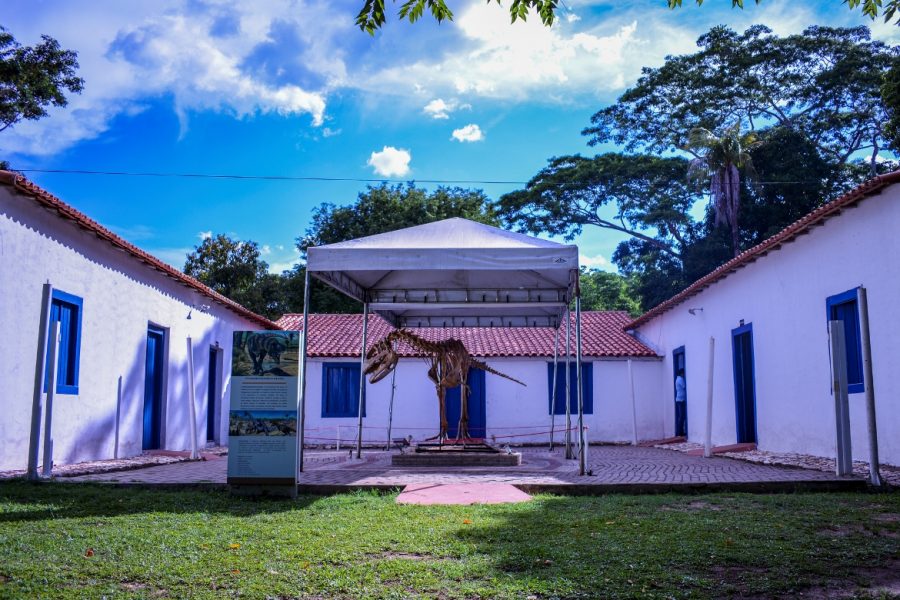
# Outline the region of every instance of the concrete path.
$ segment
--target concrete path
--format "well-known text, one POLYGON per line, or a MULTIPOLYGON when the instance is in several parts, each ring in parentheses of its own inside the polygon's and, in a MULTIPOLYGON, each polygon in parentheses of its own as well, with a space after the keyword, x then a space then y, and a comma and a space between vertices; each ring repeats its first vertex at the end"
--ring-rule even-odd
POLYGON ((532 497, 510 484, 496 483, 466 483, 464 484, 411 484, 406 486, 396 499, 396 503, 401 504, 434 505, 458 505, 518 503, 530 501, 532 497))
MULTIPOLYGON (((519 467, 477 468, 431 468, 391 467, 390 452, 379 450, 364 450, 362 460, 352 459, 346 451, 307 451, 305 470, 299 477, 301 492, 326 493, 350 489, 384 489, 399 488, 415 484, 507 483, 527 492, 588 493, 713 489, 732 490, 846 489, 865 486, 860 477, 839 478, 829 472, 758 464, 720 457, 705 458, 658 448, 623 446, 593 446, 589 448, 588 475, 579 476, 577 461, 566 460, 561 449, 550 453, 546 449, 528 448, 522 450, 523 462, 519 467)), ((227 476, 227 456, 210 460, 157 466, 136 470, 65 478, 61 481, 93 481, 144 484, 224 484, 227 476)))

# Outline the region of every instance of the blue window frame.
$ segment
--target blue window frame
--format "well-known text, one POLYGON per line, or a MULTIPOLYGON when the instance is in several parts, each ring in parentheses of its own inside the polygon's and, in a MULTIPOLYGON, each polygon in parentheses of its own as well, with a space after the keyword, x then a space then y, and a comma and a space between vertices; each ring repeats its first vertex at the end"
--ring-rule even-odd
POLYGON ((848 381, 848 393, 862 393, 864 389, 860 327, 858 315, 857 290, 854 289, 829 297, 826 302, 828 320, 843 320, 846 346, 848 381))
MULTIPOLYGON (((584 414, 593 414, 593 379, 592 372, 593 362, 582 362, 583 392, 583 404, 584 414)), ((555 397, 553 402, 554 414, 559 415, 564 415, 566 411, 565 406, 565 375, 566 367, 565 362, 559 362, 555 397)), ((570 362, 569 368, 570 394, 570 414, 578 414, 577 391, 577 371, 575 362, 570 362)), ((553 383, 553 362, 548 362, 548 415, 550 410, 551 394, 553 383)))
MULTIPOLYGON (((335 362, 333 363, 324 363, 322 373, 322 418, 332 418, 358 417, 360 381, 360 363, 335 362)), ((365 398, 363 398, 363 417, 365 417, 365 398)))
POLYGON ((78 394, 81 328, 82 324, 83 302, 82 298, 53 289, 49 324, 44 389, 45 393, 48 387, 50 371, 50 350, 52 342, 52 324, 58 321, 60 325, 60 339, 56 378, 56 393, 73 395, 78 394))

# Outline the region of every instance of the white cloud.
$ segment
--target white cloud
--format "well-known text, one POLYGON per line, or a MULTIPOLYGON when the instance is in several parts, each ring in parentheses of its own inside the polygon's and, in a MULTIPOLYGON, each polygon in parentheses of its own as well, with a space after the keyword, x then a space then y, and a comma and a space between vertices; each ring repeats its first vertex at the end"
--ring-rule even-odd
POLYGON ((483 132, 477 124, 469 124, 452 132, 452 138, 460 142, 474 142, 481 141, 485 138, 483 132))
POLYGON ((370 156, 367 165, 371 166, 376 174, 388 177, 397 176, 402 177, 406 175, 410 172, 409 164, 411 160, 411 155, 410 151, 389 146, 384 146, 382 151, 377 152, 373 151, 370 156))
MULTIPOLYGON (((269 113, 286 116, 309 115, 313 126, 321 125, 325 115, 327 93, 346 80, 346 68, 335 40, 339 22, 320 17, 330 11, 315 0, 277 0, 260 5, 250 0, 227 0, 211 3, 187 3, 177 0, 163 0, 140 7, 103 2, 80 5, 61 3, 49 8, 26 27, 17 27, 17 37, 26 43, 45 30, 51 30, 63 47, 78 49, 79 73, 85 80, 83 94, 70 96, 67 108, 50 108, 48 118, 20 123, 4 133, 2 144, 4 152, 37 155, 53 155, 83 140, 95 138, 108 131, 115 116, 137 114, 146 108, 148 99, 170 98, 184 134, 188 116, 195 111, 218 111, 240 118, 269 113), (275 24, 286 22, 303 42, 301 55, 290 57, 311 74, 308 81, 295 81, 246 64, 260 46, 277 41, 272 38, 275 24), (234 17, 241 35, 215 35, 215 24, 223 13, 234 17)), ((289 58, 277 55, 278 62, 289 58)))
POLYGON ((592 256, 582 255, 579 256, 579 264, 590 269, 606 269, 610 267, 610 263, 608 259, 602 255, 598 254, 592 256))
POLYGON ((212 232, 213 231, 210 230, 206 231, 200 231, 198 234, 198 238, 202 241, 213 238, 212 237, 212 232))
POLYGON ((272 249, 270 245, 265 244, 260 247, 260 255, 265 256, 271 255, 272 253, 272 249))
POLYGON ((433 99, 423 109, 423 111, 434 119, 449 119, 449 114, 458 108, 458 103, 454 100, 447 102, 440 98, 433 99))
POLYGON ((324 127, 322 130, 322 137, 327 138, 339 135, 343 131, 340 129, 333 129, 329 127, 324 127))
POLYGON ((581 17, 574 13, 570 12, 566 14, 565 18, 568 23, 573 23, 581 20, 581 17))

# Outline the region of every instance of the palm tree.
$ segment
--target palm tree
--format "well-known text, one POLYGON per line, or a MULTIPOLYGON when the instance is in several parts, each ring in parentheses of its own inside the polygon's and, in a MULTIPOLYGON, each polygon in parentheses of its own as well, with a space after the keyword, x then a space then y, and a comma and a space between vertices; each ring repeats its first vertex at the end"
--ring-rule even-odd
POLYGON ((732 247, 735 257, 740 253, 739 226, 738 220, 740 205, 740 178, 742 169, 751 178, 754 174, 749 150, 759 143, 753 132, 741 134, 739 122, 729 128, 720 136, 704 128, 695 128, 690 131, 686 150, 692 153, 695 157, 690 164, 688 176, 703 187, 708 183, 714 212, 716 225, 725 224, 731 229, 732 247))

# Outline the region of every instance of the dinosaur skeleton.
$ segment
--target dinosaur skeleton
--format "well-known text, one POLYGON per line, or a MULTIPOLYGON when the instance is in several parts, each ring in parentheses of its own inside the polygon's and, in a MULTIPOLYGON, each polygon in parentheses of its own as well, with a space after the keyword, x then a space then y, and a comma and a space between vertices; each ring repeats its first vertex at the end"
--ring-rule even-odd
POLYGON ((472 357, 461 341, 453 338, 437 342, 427 340, 403 329, 393 331, 373 345, 366 354, 365 374, 369 376, 370 383, 376 383, 385 377, 395 369, 400 358, 395 348, 395 342, 401 341, 426 354, 426 360, 430 365, 427 376, 435 385, 439 403, 440 421, 440 431, 436 437, 440 442, 448 439, 448 424, 446 414, 446 390, 460 385, 461 406, 459 423, 457 431, 457 439, 469 439, 467 398, 470 391, 467 384, 468 370, 473 367, 518 383, 524 386, 523 382, 491 368, 487 364, 472 357))

